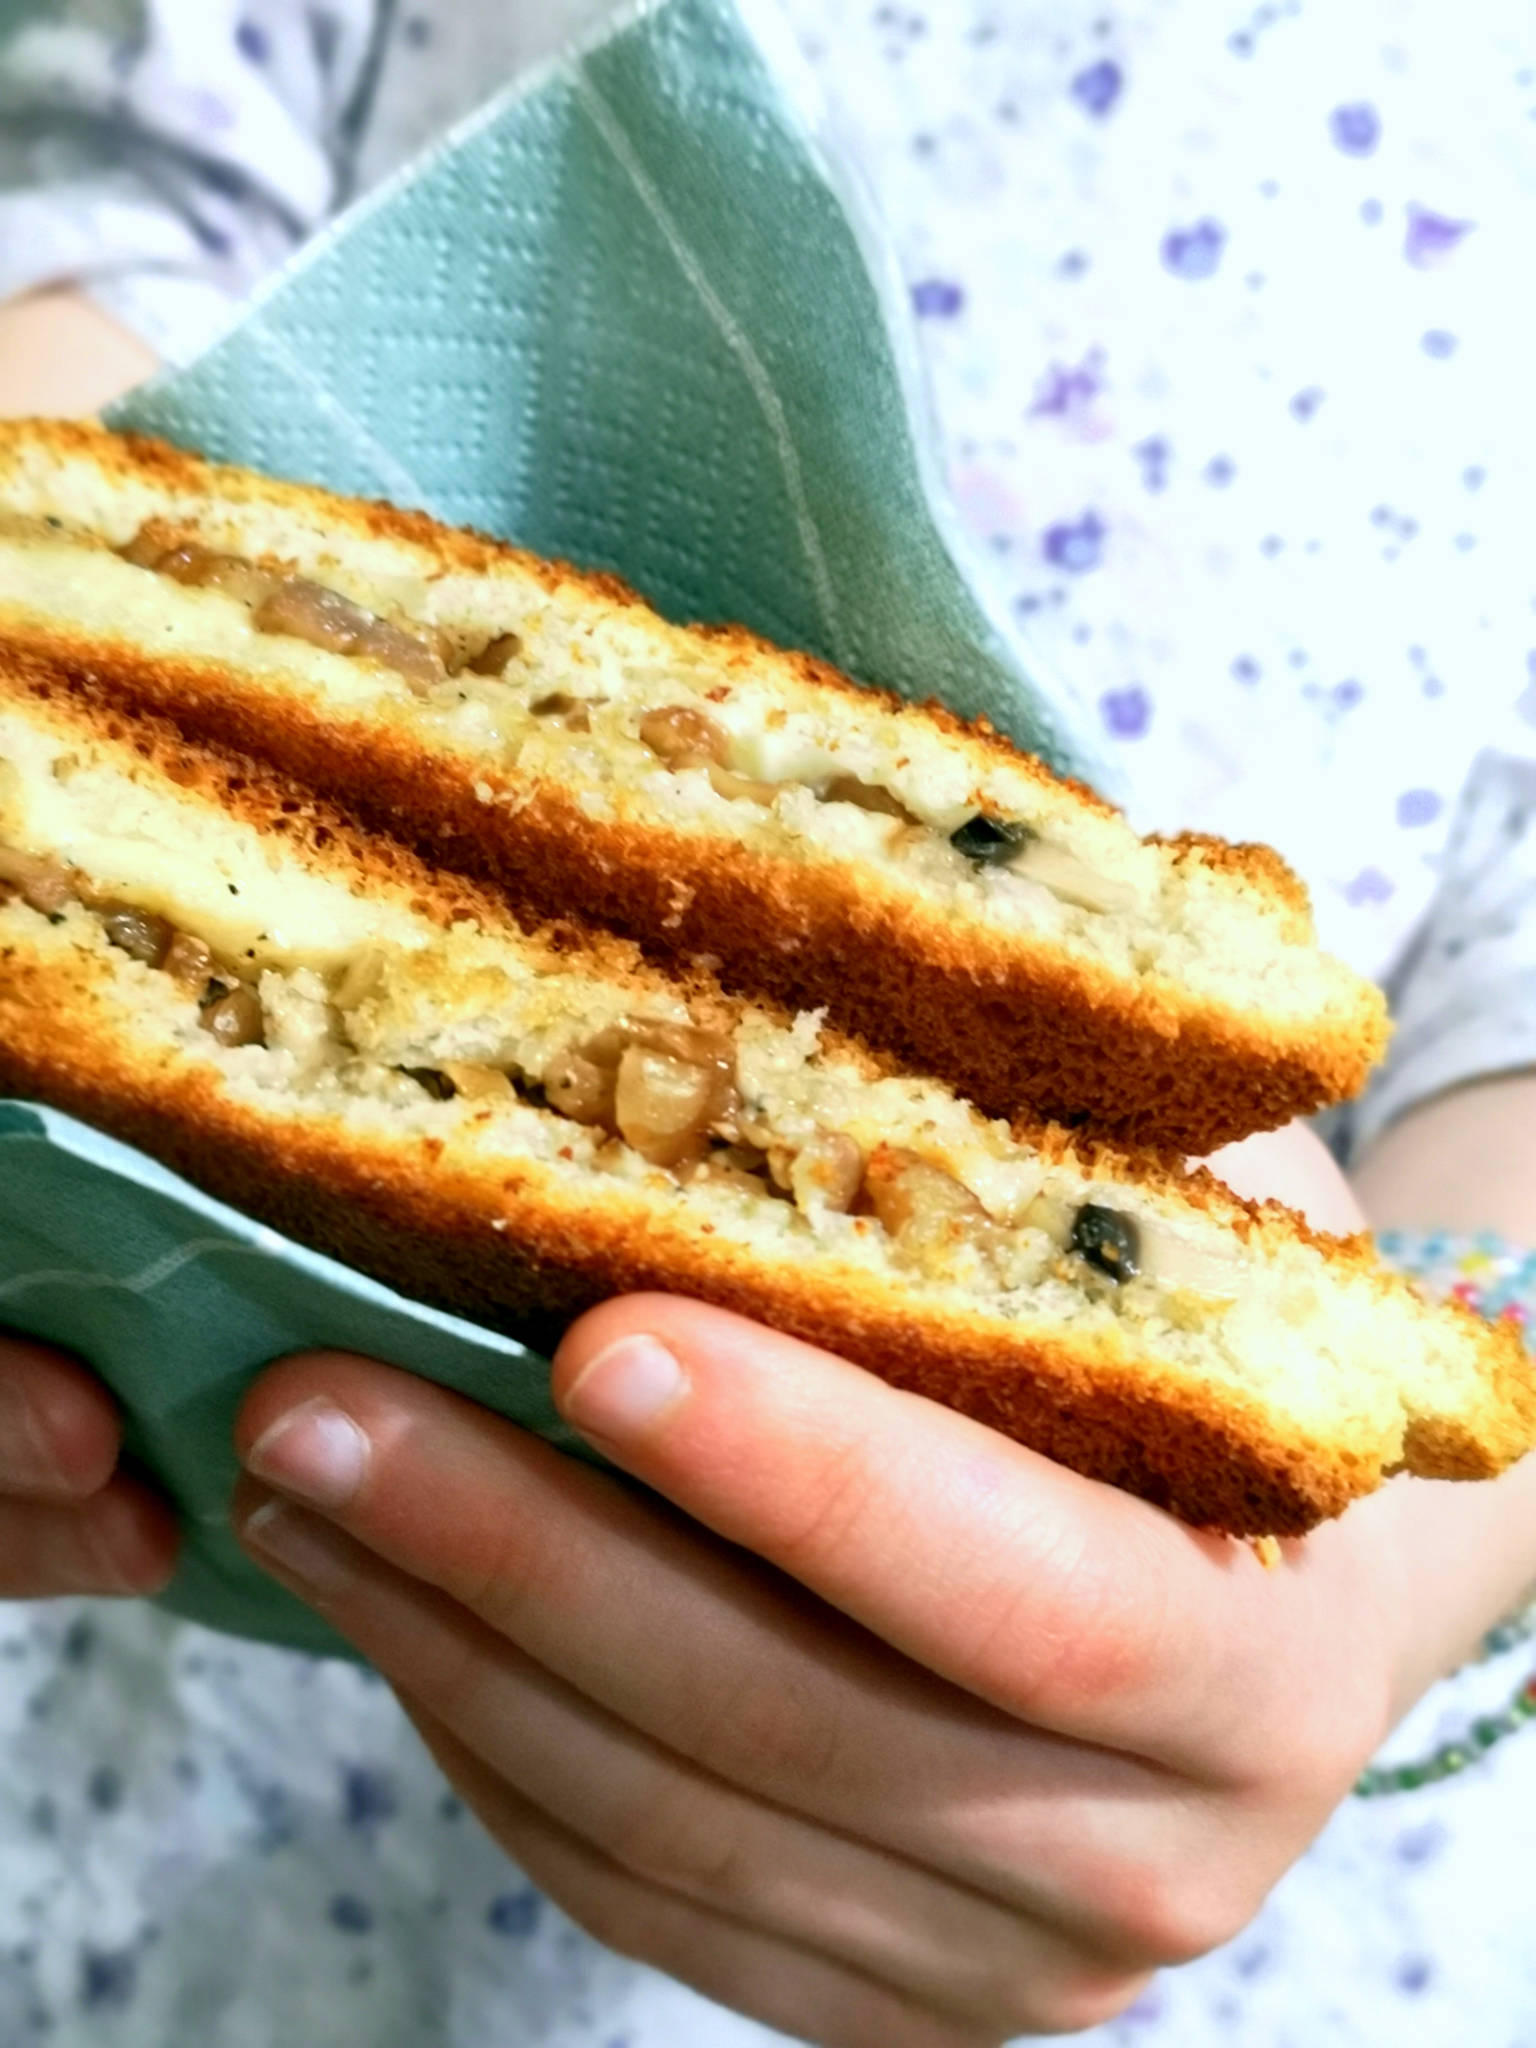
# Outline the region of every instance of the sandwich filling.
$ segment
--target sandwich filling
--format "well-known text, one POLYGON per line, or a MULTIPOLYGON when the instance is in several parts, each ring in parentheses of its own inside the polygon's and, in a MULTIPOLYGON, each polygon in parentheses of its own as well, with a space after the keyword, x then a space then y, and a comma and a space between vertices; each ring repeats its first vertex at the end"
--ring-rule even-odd
POLYGON ((1274 1400, 1302 1427, 1326 1431, 1351 1421, 1398 1442, 1407 1402, 1438 1408, 1464 1379, 1472 1352, 1461 1328, 1428 1320, 1413 1297, 1205 1189, 1188 1196, 1176 1176, 1136 1178, 1117 1154, 1075 1146, 1059 1131, 1017 1136, 935 1083, 888 1074, 857 1049, 828 1039, 813 1013, 789 1020, 710 994, 685 994, 653 974, 482 918, 448 918, 400 882, 370 885, 354 854, 327 855, 324 827, 301 848, 182 789, 123 742, 84 743, 72 723, 19 703, 0 710, 0 939, 61 963, 83 956, 147 1038, 220 1072, 221 1085, 242 1102, 408 1140, 449 1141, 488 1169, 513 1160, 567 1187, 601 1181, 772 1261, 865 1268, 917 1300, 1146 1352, 1173 1371, 1274 1400), (1392 1377, 1360 1369, 1385 1353, 1395 1360, 1392 1377))

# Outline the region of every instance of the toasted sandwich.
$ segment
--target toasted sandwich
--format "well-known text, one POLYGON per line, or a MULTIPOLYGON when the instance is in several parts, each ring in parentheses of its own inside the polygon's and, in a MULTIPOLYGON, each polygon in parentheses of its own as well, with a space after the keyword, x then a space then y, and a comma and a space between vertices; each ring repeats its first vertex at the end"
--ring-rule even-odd
POLYGON ((794 1009, 823 1010, 832 1026, 948 1082, 992 1115, 1036 1114, 1130 1143, 1198 1153, 1356 1093, 1386 1040, 1381 995, 1317 948, 1306 892, 1273 851, 1201 838, 1141 839, 1114 809, 980 725, 967 727, 936 706, 910 706, 739 631, 670 626, 613 577, 581 573, 421 516, 211 465, 163 445, 75 423, 0 422, 0 644, 41 654, 120 701, 169 715, 184 731, 257 756, 442 866, 491 886, 518 913, 549 917, 573 905, 667 964, 701 963, 731 989, 794 1009))
POLYGON ((240 1209, 419 1298, 545 1344, 584 1306, 636 1288, 676 1291, 762 1319, 1198 1523, 1242 1535, 1298 1535, 1399 1469, 1440 1477, 1491 1476, 1536 1443, 1536 1385, 1514 1331, 1422 1299, 1360 1240, 1327 1240, 1280 1207, 1245 1205, 1208 1176, 1038 1123, 1006 1124, 836 1031, 823 1014, 730 995, 703 970, 668 975, 627 941, 562 922, 519 924, 496 892, 427 862, 261 762, 184 736, 33 652, 0 652, 0 1088, 58 1106, 141 1148, 240 1209))

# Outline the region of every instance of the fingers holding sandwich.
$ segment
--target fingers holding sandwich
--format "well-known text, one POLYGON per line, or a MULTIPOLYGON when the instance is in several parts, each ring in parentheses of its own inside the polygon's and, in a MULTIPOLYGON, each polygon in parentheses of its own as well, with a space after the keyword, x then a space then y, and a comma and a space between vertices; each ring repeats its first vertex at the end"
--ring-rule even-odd
MULTIPOLYGON (((678 1614, 735 1691, 780 1687, 786 1643, 794 1638, 809 1684, 852 1633, 816 1608, 807 1633, 774 1581, 743 1574, 740 1552, 751 1552, 910 1661, 909 1668, 1034 1727, 1131 1752, 1211 1780, 1248 1773, 1275 1718, 1297 1719, 1281 1665, 1297 1639, 1318 1627, 1319 1574, 1304 1555, 1270 1575, 1241 1547, 1193 1532, 1138 1500, 1075 1475, 977 1425, 816 1350, 726 1313, 669 1297, 643 1296, 609 1304, 576 1324, 556 1358, 555 1397, 600 1450, 685 1511, 684 1524, 444 1391, 357 1359, 292 1359, 271 1372, 248 1400, 236 1436, 250 1472, 317 1509, 395 1567, 434 1584, 615 1709, 644 1721, 664 1694, 665 1740, 704 1744, 721 1715, 712 1685, 692 1676, 678 1699, 678 1614), (725 1544, 703 1543, 700 1522, 725 1544)), ((245 1533, 258 1547, 287 1528, 280 1514, 245 1533)))
POLYGON ((39 1598, 82 1593, 121 1595, 156 1591, 169 1578, 176 1551, 175 1525, 168 1510, 136 1482, 116 1474, 120 1423, 111 1397, 83 1366, 59 1352, 21 1338, 0 1336, 0 1598, 39 1598))
POLYGON ((599 1934, 796 2033, 815 2031, 813 1978, 851 1968, 962 2024, 1056 2031, 1123 2006, 1146 1968, 1195 1955, 1235 1933, 1340 1797, 1379 1736, 1390 1654, 1371 1634, 1387 1549, 1364 1518, 1313 1539, 1269 1574, 1242 1547, 1204 1537, 821 1353, 697 1304, 648 1295, 612 1303, 572 1328, 556 1367, 565 1412, 653 1490, 580 1464, 448 1391, 368 1360, 333 1354, 289 1359, 265 1374, 242 1410, 236 1524, 253 1556, 339 1628, 397 1689, 488 1826, 599 1934), (699 1978, 717 1908, 783 1962, 783 2002, 765 2000, 755 1969, 699 1978))
MULTIPOLYGON (((1267 1573, 1247 1547, 1190 1528, 1135 1497, 1087 1479, 990 1430, 783 1335, 698 1303, 652 1295, 606 1304, 573 1327, 556 1357, 553 1392, 564 1416, 608 1456, 729 1541, 759 1554, 914 1661, 1032 1726, 1129 1752, 1213 1783, 1246 1778, 1271 1719, 1287 1739, 1306 1738, 1284 1674, 1299 1642, 1325 1634, 1328 1607, 1354 1558, 1337 1525, 1287 1548, 1283 1568, 1267 1573)), ((1334 1696, 1326 1712, 1348 1723, 1351 1705, 1334 1696)))

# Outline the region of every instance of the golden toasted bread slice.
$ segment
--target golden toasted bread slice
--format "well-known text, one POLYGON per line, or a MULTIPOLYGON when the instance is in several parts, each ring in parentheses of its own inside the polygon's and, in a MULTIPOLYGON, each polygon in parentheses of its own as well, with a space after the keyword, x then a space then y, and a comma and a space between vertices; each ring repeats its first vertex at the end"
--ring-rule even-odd
POLYGON ((1030 1110, 1136 1142, 1200 1152, 1356 1092, 1385 1041, 1380 994, 1317 949, 1305 891, 1272 851, 1197 838, 1140 840, 1118 813, 984 728, 966 728, 939 708, 907 706, 740 632, 673 628, 610 577, 587 576, 413 515, 206 464, 160 445, 58 422, 0 423, 0 638, 41 651, 196 734, 255 753, 441 863, 493 884, 518 908, 545 916, 577 907, 666 961, 706 960, 729 986, 786 1004, 824 1008, 835 1025, 947 1079, 993 1114, 1030 1110))
POLYGON ((1397 1469, 1471 1478, 1496 1472, 1536 1440, 1536 1387, 1513 1332, 1422 1301, 1359 1241, 1325 1241, 1284 1210, 1247 1207, 1213 1181, 1041 1128, 991 1122, 941 1084, 900 1074, 821 1022, 725 996, 705 978, 673 982, 624 941, 556 925, 522 932, 493 895, 426 866, 260 766, 90 700, 40 667, 3 659, 0 680, 0 1086, 88 1118, 254 1215, 423 1299, 546 1341, 573 1312, 619 1291, 657 1287, 716 1302, 777 1325, 1196 1521, 1240 1533, 1297 1534, 1397 1469))

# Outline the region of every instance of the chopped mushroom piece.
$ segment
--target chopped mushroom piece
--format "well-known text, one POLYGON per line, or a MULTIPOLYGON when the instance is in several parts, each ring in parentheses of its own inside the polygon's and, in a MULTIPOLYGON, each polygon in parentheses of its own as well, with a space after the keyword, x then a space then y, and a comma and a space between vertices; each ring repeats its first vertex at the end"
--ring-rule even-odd
POLYGON ((190 993, 206 987, 213 968, 213 952, 204 940, 184 932, 176 932, 160 966, 177 984, 190 993))
POLYGON ((724 764, 729 747, 729 736, 717 722, 692 706, 678 705, 655 709, 645 714, 638 729, 638 738, 672 770, 724 764))
POLYGON ((499 676, 522 649, 522 639, 516 632, 506 632, 493 638, 464 664, 473 673, 486 676, 499 676))
POLYGON ((192 544, 184 544, 172 548, 151 565, 159 572, 189 586, 216 588, 256 608, 264 603, 281 579, 238 557, 213 552, 192 544))
POLYGON ((546 1098, 557 1112, 581 1124, 613 1128, 617 1059, 610 1065, 599 1061, 580 1050, 572 1049, 558 1055, 548 1066, 541 1078, 546 1098))
POLYGON ((772 805, 779 793, 778 785, 742 776, 716 764, 711 764, 708 769, 709 781, 716 794, 727 800, 746 800, 765 806, 772 805))
POLYGON ((453 1099, 457 1091, 451 1079, 443 1072, 435 1068, 410 1066, 400 1070, 435 1100, 444 1101, 453 1099))
POLYGON ((868 783, 854 776, 840 775, 832 779, 822 792, 822 801, 848 803, 868 811, 892 816, 909 825, 918 825, 921 821, 891 792, 881 785, 868 783))
POLYGON ((67 865, 57 861, 25 854, 0 845, 0 882, 10 883, 29 907, 45 916, 57 918, 79 897, 79 879, 67 865))
POLYGON ((552 692, 531 703, 529 709, 533 716, 551 719, 568 729, 583 732, 590 730, 590 712, 587 702, 564 692, 552 692))
POLYGON ((1071 1245, 1088 1263, 1118 1281, 1135 1278, 1141 1269, 1140 1233, 1134 1219, 1106 1206, 1087 1202, 1077 1210, 1072 1226, 1071 1245))
POLYGON ((116 551, 122 559, 135 566, 155 571, 172 547, 163 529, 157 522, 151 521, 140 527, 131 539, 116 551))
POLYGON ((842 1214, 852 1208, 864 1176, 864 1158, 857 1143, 844 1133, 820 1131, 798 1150, 789 1166, 788 1180, 795 1202, 802 1211, 823 1210, 842 1214))
POLYGON ((255 992, 244 984, 229 985, 216 979, 210 982, 200 1005, 200 1024, 222 1046, 233 1048, 265 1044, 265 1021, 260 1001, 255 992))
POLYGON ((441 657, 427 641, 383 619, 375 617, 370 619, 360 632, 351 651, 354 657, 371 658, 401 674, 409 682, 426 690, 445 680, 447 669, 441 657))
POLYGON ((734 1047, 728 1036, 690 1025, 659 1020, 625 1019, 555 1056, 541 1077, 547 1100, 561 1113, 579 1122, 613 1129, 653 1164, 672 1165, 698 1153, 709 1130, 727 1124, 738 1106, 734 1078, 734 1047))
POLYGON ((161 968, 165 963, 176 934, 170 921, 161 916, 123 904, 110 903, 100 906, 101 923, 108 940, 131 957, 152 968, 161 968))
POLYGON ((613 1112, 620 1136, 652 1164, 669 1168, 703 1152, 706 1134, 717 1113, 718 1079, 712 1069, 634 1044, 625 1050, 618 1065, 613 1112))
POLYGON ((999 1241, 1001 1233, 975 1194, 952 1174, 909 1151, 882 1144, 871 1156, 865 1172, 864 1192, 880 1223, 893 1236, 901 1252, 929 1271, 941 1271, 952 1262, 955 1252, 969 1248, 986 1255, 999 1241))
POLYGON ((950 834, 950 844, 975 866, 1011 866, 1035 836, 1032 828, 1021 823, 1008 823, 979 813, 950 834))
POLYGON ((304 577, 283 578, 258 610, 253 623, 260 632, 291 635, 323 649, 341 654, 352 654, 372 615, 340 594, 304 577))

